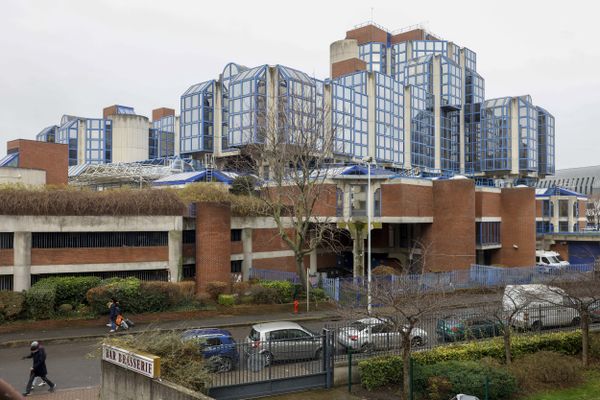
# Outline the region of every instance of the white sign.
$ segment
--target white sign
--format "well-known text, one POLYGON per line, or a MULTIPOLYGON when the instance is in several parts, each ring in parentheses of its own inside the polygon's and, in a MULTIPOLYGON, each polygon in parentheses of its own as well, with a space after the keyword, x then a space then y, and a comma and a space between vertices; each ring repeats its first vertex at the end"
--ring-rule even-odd
POLYGON ((143 355, 117 347, 104 344, 102 351, 102 359, 106 361, 151 378, 158 378, 160 375, 160 357, 148 355, 143 355))

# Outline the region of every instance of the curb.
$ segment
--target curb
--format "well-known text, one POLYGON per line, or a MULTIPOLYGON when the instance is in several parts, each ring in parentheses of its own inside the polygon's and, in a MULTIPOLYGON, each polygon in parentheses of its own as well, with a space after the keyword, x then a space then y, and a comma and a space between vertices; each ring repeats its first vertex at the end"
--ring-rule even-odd
MULTIPOLYGON (((257 324, 282 321, 279 319, 275 320, 271 319, 269 320, 259 320, 252 322, 243 322, 223 324, 212 324, 200 326, 193 326, 170 328, 158 328, 153 330, 159 332, 169 332, 173 331, 178 332, 191 329, 208 328, 229 328, 249 326, 257 324)), ((38 340, 45 344, 49 343, 56 344, 67 343, 78 340, 84 340, 82 341, 104 338, 108 336, 108 332, 104 334, 84 335, 77 336, 53 337, 38 340)), ((304 317, 290 318, 286 320, 296 322, 317 321, 326 319, 334 321, 340 319, 340 316, 330 315, 321 315, 312 317, 308 316, 304 317)), ((0 349, 28 346, 33 339, 19 339, 0 343, 0 349)), ((117 335, 133 334, 133 335, 142 333, 143 331, 123 332, 115 334, 117 335)), ((145 326, 151 326, 151 323, 145 326)))

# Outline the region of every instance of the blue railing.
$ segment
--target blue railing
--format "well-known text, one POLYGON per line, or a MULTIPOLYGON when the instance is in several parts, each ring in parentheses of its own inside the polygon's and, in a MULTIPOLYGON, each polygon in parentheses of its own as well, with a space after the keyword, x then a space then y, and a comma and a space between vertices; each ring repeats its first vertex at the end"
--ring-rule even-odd
POLYGON ((281 281, 289 281, 293 283, 299 284, 300 282, 299 276, 294 272, 271 270, 259 269, 251 268, 249 274, 250 279, 268 280, 281 281))

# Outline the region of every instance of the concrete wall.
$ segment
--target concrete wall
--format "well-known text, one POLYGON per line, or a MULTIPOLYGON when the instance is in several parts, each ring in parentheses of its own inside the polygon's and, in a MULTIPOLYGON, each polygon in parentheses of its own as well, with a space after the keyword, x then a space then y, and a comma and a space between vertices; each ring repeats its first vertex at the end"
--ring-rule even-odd
POLYGON ((112 162, 129 162, 143 160, 147 159, 149 155, 148 139, 150 123, 147 117, 135 115, 113 115, 109 117, 113 122, 112 133, 112 162))
POLYGON ((5 184, 12 183, 28 185, 35 185, 37 186, 46 184, 46 170, 32 169, 19 168, 7 167, 2 167, 0 170, 0 184, 5 184))
POLYGON ((102 381, 100 393, 100 400, 210 400, 212 398, 169 382, 150 378, 120 367, 106 361, 101 361, 102 377, 102 381))

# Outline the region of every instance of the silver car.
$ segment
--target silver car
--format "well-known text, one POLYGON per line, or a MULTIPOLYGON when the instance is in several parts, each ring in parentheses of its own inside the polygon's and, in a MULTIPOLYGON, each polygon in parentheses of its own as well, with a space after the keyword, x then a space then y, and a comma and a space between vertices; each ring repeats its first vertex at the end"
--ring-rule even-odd
MULTIPOLYGON (((392 326, 383 319, 373 317, 358 320, 353 322, 349 325, 340 329, 338 333, 338 342, 347 349, 355 351, 366 351, 385 350, 391 348, 397 348, 401 347, 402 341, 401 333, 394 330, 392 326)), ((413 328, 410 335, 412 347, 417 347, 426 344, 428 340, 427 332, 419 328, 413 328)))
POLYGON ((246 339, 248 346, 246 351, 249 356, 252 355, 260 354, 266 365, 270 365, 274 361, 309 359, 313 358, 317 359, 321 358, 322 352, 322 337, 296 323, 292 322, 283 321, 281 322, 273 322, 253 325, 249 335, 246 339))

